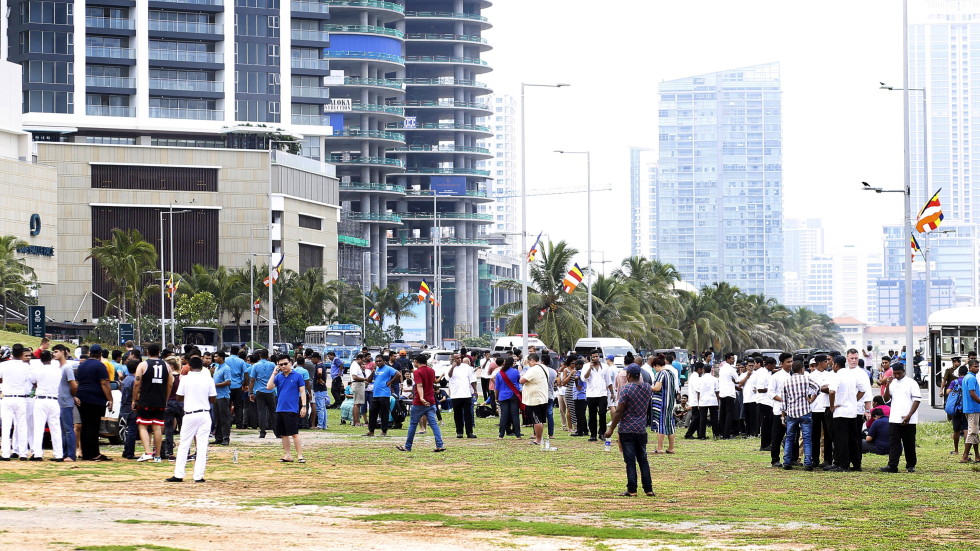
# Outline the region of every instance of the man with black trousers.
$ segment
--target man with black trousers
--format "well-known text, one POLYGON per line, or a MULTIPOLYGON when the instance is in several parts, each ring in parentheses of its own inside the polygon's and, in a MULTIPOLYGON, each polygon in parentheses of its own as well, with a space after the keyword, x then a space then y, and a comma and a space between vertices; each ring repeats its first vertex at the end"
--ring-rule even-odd
MULTIPOLYGON (((811 405, 811 409, 813 428, 811 435, 811 444, 813 452, 814 464, 826 467, 833 464, 833 447, 830 426, 831 413, 827 411, 829 406, 829 395, 822 391, 811 405), (821 447, 821 436, 823 441, 823 450, 824 462, 820 464, 821 447)), ((814 358, 814 366, 808 375, 822 390, 827 384, 832 373, 827 370, 829 361, 825 354, 817 354, 814 358)))
POLYGON ((864 394, 856 390, 857 385, 851 370, 844 368, 846 361, 844 356, 834 356, 834 373, 830 377, 826 389, 829 396, 829 411, 833 413, 832 430, 834 437, 834 452, 835 464, 824 469, 825 471, 840 472, 847 470, 860 470, 859 463, 851 468, 855 461, 855 455, 860 456, 862 452, 859 444, 860 440, 855 421, 855 404, 864 394))
MULTIPOLYGON (((771 436, 770 450, 771 456, 771 467, 776 468, 784 468, 779 458, 783 448, 783 440, 786 435, 786 427, 782 421, 783 406, 781 402, 775 400, 772 407, 771 436)), ((779 368, 773 374, 770 381, 768 392, 771 393, 771 397, 780 396, 783 384, 789 379, 793 361, 792 353, 782 352, 779 357, 779 368)))
POLYGON ((758 410, 760 433, 760 452, 771 451, 772 441, 773 395, 769 390, 773 373, 776 369, 776 359, 767 356, 760 359, 762 364, 754 383, 758 410))
POLYGON ((735 360, 735 353, 727 352, 724 356, 724 360, 719 366, 718 372, 719 406, 719 413, 720 427, 723 439, 730 439, 737 430, 737 422, 736 399, 737 395, 736 384, 739 378, 736 368, 733 364, 735 360))
POLYGON ((597 435, 606 432, 598 430, 606 427, 606 416, 608 408, 608 397, 612 391, 612 382, 607 369, 600 361, 600 354, 599 350, 593 350, 590 361, 585 367, 582 373, 582 378, 586 384, 586 395, 588 410, 588 423, 590 436, 589 441, 593 442, 598 440, 597 435))
MULTIPOLYGON (((80 364, 76 374, 77 388, 76 397, 80 401, 79 410, 82 425, 80 439, 83 460, 96 461, 110 461, 110 459, 101 453, 99 447, 99 442, 101 419, 107 408, 112 410, 112 396, 109 381, 109 375, 104 364, 99 359, 101 355, 101 346, 96 344, 90 350, 91 356, 80 364)), ((31 353, 25 350, 26 356, 31 353)))
POLYGON ((894 473, 898 472, 898 464, 904 448, 906 460, 906 468, 909 473, 914 473, 917 461, 915 437, 918 418, 917 411, 921 401, 921 390, 917 381, 907 378, 905 366, 900 364, 893 368, 893 376, 889 378, 883 391, 884 400, 892 402, 889 420, 890 449, 888 465, 879 469, 880 471, 894 473))

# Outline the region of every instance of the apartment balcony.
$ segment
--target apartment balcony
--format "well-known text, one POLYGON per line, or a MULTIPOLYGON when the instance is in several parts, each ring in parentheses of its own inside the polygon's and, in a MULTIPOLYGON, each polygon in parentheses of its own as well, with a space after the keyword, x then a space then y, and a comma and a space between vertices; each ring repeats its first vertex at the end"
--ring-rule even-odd
POLYGON ((224 120, 224 114, 222 110, 196 109, 174 108, 154 107, 150 107, 150 118, 180 119, 195 120, 224 120))
MULTIPOLYGON (((466 246, 489 247, 490 243, 488 240, 480 239, 471 239, 449 238, 444 237, 438 240, 439 246, 466 246)), ((389 247, 396 246, 418 246, 433 247, 433 238, 409 238, 390 238, 386 240, 389 247)))
POLYGON ((320 76, 329 74, 330 68, 330 64, 329 60, 325 59, 299 58, 291 58, 291 66, 295 74, 311 74, 320 76))
POLYGON ((353 193, 370 192, 384 194, 405 195, 405 188, 399 185, 383 183, 365 182, 340 182, 339 187, 341 194, 348 192, 353 193))
POLYGON ((293 97, 310 98, 315 98, 330 99, 330 90, 327 88, 316 86, 293 86, 291 89, 291 94, 293 97))
POLYGON ((345 86, 346 87, 377 87, 398 90, 404 90, 404 85, 401 80, 389 79, 359 78, 361 77, 345 77, 343 85, 334 85, 333 87, 345 86))
POLYGON ((331 135, 324 138, 331 139, 373 140, 378 140, 392 142, 399 144, 405 144, 405 135, 400 133, 390 132, 378 130, 362 130, 356 129, 347 129, 340 131, 336 131, 331 135))
POLYGON ((150 49, 148 58, 151 62, 156 61, 156 65, 179 68, 185 63, 196 63, 208 65, 208 68, 223 69, 224 58, 223 54, 215 52, 205 51, 174 50, 170 49, 150 49))
POLYGON ((130 30, 135 30, 136 26, 135 21, 127 18, 93 17, 86 17, 86 27, 92 29, 130 30))
POLYGON ((329 33, 325 31, 308 30, 300 29, 291 29, 291 37, 293 41, 315 42, 320 43, 329 43, 329 33))
POLYGON ((150 89, 172 91, 203 92, 212 92, 219 93, 224 91, 224 83, 220 81, 177 79, 172 79, 152 78, 150 81, 150 89))
POLYGON ((326 30, 331 33, 356 34, 365 34, 387 36, 398 38, 404 38, 405 35, 402 31, 381 26, 369 25, 341 25, 333 24, 326 26, 326 30))
POLYGON ((147 24, 150 31, 156 31, 174 33, 182 33, 202 35, 220 35, 217 40, 223 40, 223 24, 158 20, 150 19, 147 24))
POLYGON ((472 110, 484 112, 489 115, 493 113, 493 107, 486 103, 478 102, 456 101, 452 99, 442 99, 438 100, 417 100, 395 101, 390 104, 396 106, 420 109, 472 110))
POLYGON ((392 224, 401 225, 402 223, 401 218, 395 214, 385 214, 363 213, 348 211, 346 211, 345 216, 348 219, 359 222, 392 224))
POLYGON ((469 45, 476 45, 482 51, 490 50, 491 48, 487 40, 477 35, 454 34, 440 33, 406 33, 405 39, 414 42, 462 43, 469 45))
POLYGON ((457 87, 477 88, 490 91, 488 84, 478 81, 470 79, 458 79, 451 77, 440 77, 436 78, 405 78, 403 83, 407 86, 444 87, 458 88, 457 87))
POLYGON ((406 19, 417 20, 448 21, 457 21, 465 23, 476 23, 483 29, 488 29, 492 26, 486 17, 478 14, 459 12, 425 11, 406 11, 405 14, 406 19))
POLYGON ((389 153, 462 153, 470 153, 479 155, 488 158, 492 158, 493 154, 487 148, 472 146, 464 146, 451 144, 441 145, 435 144, 433 145, 414 145, 390 150, 389 153))
POLYGON ((313 14, 329 14, 330 8, 329 4, 320 1, 298 0, 291 0, 290 6, 292 11, 313 14))
POLYGON ((493 132, 489 126, 472 124, 458 123, 424 123, 409 127, 404 126, 404 123, 394 123, 386 125, 386 129, 402 131, 406 132, 413 131, 426 131, 433 133, 448 135, 458 132, 469 132, 478 134, 482 137, 489 137, 493 135, 493 132))
POLYGON ((355 9, 359 10, 364 9, 389 11, 399 14, 405 13, 404 7, 398 4, 377 0, 324 0, 322 1, 333 9, 345 10, 350 9, 355 9))
POLYGON ((405 64, 405 58, 398 55, 376 52, 351 51, 343 50, 327 50, 323 52, 323 56, 328 59, 335 60, 372 61, 401 66, 405 64))
MULTIPOLYGON (((186 11, 192 11, 197 13, 204 12, 216 14, 224 11, 224 4, 225 0, 148 0, 147 3, 150 8, 186 11)), ((228 0, 230 4, 233 0, 228 0)))
POLYGON ((92 46, 86 46, 86 56, 88 57, 125 60, 135 60, 135 49, 131 48, 92 46))
MULTIPOLYGON (((490 223, 493 219, 493 214, 453 212, 439 212, 437 218, 440 220, 467 220, 490 223)), ((398 215, 402 220, 433 220, 432 212, 399 212, 398 215)))
POLYGON ((342 155, 330 155, 327 162, 341 166, 374 166, 398 169, 404 169, 404 162, 400 160, 383 157, 346 157, 342 155))
POLYGON ((136 117, 136 108, 133 106, 116 106, 94 105, 86 105, 86 115, 93 116, 124 117, 136 117))
POLYGON ((136 79, 132 77, 95 76, 86 76, 86 88, 93 88, 126 89, 136 89, 136 79))

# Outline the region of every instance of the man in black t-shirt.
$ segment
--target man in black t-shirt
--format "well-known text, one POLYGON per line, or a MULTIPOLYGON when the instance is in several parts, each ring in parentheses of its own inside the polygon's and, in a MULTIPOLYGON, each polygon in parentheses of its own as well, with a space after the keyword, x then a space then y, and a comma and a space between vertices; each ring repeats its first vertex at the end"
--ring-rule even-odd
POLYGON ((315 429, 324 430, 328 429, 328 409, 330 406, 330 393, 328 385, 329 375, 329 365, 322 362, 322 358, 319 352, 313 352, 309 357, 312 368, 310 370, 313 381, 313 393, 315 405, 316 422, 315 429))
POLYGON ((133 387, 132 409, 138 414, 136 420, 144 450, 143 455, 136 460, 139 462, 153 461, 160 463, 163 439, 164 416, 167 402, 174 380, 166 363, 159 358, 160 348, 158 344, 152 343, 146 347, 148 358, 138 366, 133 387), (150 452, 149 433, 151 426, 154 438, 154 452, 150 452))

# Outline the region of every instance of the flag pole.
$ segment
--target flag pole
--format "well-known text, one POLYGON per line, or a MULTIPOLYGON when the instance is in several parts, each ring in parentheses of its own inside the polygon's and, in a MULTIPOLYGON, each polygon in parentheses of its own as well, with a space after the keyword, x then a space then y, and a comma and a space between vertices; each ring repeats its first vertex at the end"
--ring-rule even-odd
MULTIPOLYGON (((909 95, 909 62, 908 17, 908 0, 903 0, 903 19, 902 23, 903 53, 903 107, 904 141, 904 221, 907 242, 911 242, 912 234, 911 207, 911 195, 910 138, 909 95)), ((909 246, 906 251, 905 268, 905 312, 906 367, 908 367, 908 361, 915 348, 913 325, 914 321, 913 317, 912 250, 909 246)))

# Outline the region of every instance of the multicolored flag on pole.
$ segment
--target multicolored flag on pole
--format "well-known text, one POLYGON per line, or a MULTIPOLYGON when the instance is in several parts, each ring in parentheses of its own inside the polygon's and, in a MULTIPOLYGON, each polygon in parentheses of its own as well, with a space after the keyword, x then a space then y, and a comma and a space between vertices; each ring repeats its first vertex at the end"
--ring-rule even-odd
POLYGON ((275 265, 270 268, 270 274, 263 281, 264 285, 268 287, 273 284, 276 283, 281 273, 282 266, 284 259, 284 254, 280 253, 278 260, 275 265))
POLYGON ((916 252, 921 253, 921 249, 914 235, 912 234, 910 244, 912 251, 911 259, 912 257, 912 262, 914 262, 916 252))
POLYGON ((939 196, 941 189, 939 189, 920 211, 917 220, 915 227, 918 232, 923 233, 927 233, 938 228, 944 217, 942 211, 939 196))
POLYGON ((537 247, 540 242, 541 234, 542 236, 543 232, 544 231, 540 232, 531 248, 528 253, 527 258, 528 264, 533 262, 538 251, 537 247))
POLYGON ((584 278, 583 273, 577 263, 569 271, 563 280, 563 288, 566 293, 572 293, 584 278))
POLYGON ((256 298, 252 306, 254 312, 257 314, 260 312, 261 308, 261 299, 256 298))
POLYGON ((376 310, 376 309, 372 308, 367 316, 374 320, 380 323, 381 319, 381 318, 379 314, 376 310))
POLYGON ((179 279, 175 284, 174 281, 173 275, 171 275, 166 284, 166 291, 169 298, 173 298, 176 292, 179 285, 179 279))
POLYGON ((423 279, 420 286, 418 293, 418 303, 422 303, 430 295, 431 291, 426 281, 423 279))

